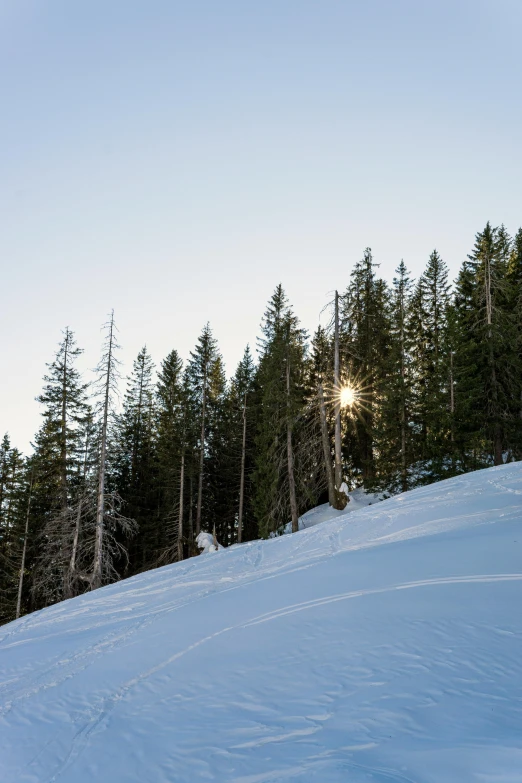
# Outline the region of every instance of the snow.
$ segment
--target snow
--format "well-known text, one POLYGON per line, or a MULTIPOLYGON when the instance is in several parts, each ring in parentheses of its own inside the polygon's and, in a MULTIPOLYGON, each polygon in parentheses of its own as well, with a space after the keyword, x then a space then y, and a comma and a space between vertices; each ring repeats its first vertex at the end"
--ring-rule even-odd
POLYGON ((194 783, 207 780, 222 783, 519 783, 522 771, 522 462, 461 476, 346 513, 295 534, 229 548, 216 557, 203 556, 152 571, 26 617, 0 628, 0 780, 4 783, 194 783))
POLYGON ((223 550, 224 548, 219 542, 214 543, 214 538, 213 534, 207 532, 202 531, 198 535, 196 539, 197 546, 202 550, 201 554, 206 554, 210 552, 216 552, 219 550, 223 550))
MULTIPOLYGON (((367 492, 361 486, 349 493, 346 484, 341 484, 341 491, 345 491, 350 500, 343 511, 335 509, 327 503, 316 507, 307 512, 299 518, 299 530, 307 529, 316 525, 342 516, 378 502, 384 499, 384 495, 367 492)), ((285 534, 292 532, 291 522, 285 526, 284 531, 285 534)))

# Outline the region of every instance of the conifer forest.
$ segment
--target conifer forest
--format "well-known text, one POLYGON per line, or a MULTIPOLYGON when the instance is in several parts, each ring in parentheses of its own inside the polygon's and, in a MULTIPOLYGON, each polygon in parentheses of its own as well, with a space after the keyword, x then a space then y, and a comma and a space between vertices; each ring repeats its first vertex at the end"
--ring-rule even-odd
POLYGON ((145 347, 137 354, 129 377, 122 377, 116 314, 108 314, 98 366, 91 378, 82 377, 75 364, 81 352, 71 327, 64 328, 54 357, 51 350, 39 397, 42 419, 30 454, 22 454, 6 433, 0 444, 0 622, 6 622, 27 613, 128 576, 198 554, 197 536, 206 530, 223 546, 278 534, 289 521, 296 532, 300 515, 321 502, 343 509, 353 487, 393 494, 469 471, 522 458, 522 228, 513 236, 488 224, 479 233, 454 282, 436 249, 427 259, 424 273, 415 281, 401 261, 391 282, 383 280, 368 248, 324 306, 323 324, 311 336, 303 329, 281 284, 276 287, 262 317, 257 345, 248 347, 231 378, 227 378, 218 344, 209 324, 204 325, 187 362, 183 362, 175 348, 156 365, 145 347))

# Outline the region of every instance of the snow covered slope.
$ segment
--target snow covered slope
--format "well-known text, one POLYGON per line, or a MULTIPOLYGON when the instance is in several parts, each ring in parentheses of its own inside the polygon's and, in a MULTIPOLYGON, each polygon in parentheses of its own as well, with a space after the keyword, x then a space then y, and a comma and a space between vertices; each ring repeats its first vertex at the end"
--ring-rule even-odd
MULTIPOLYGON (((363 488, 359 487, 349 493, 349 503, 343 511, 337 510, 332 507, 327 503, 318 506, 308 511, 299 518, 299 530, 303 530, 361 509, 367 506, 372 505, 383 500, 387 495, 378 494, 365 492, 363 488)), ((292 534, 292 524, 290 521, 284 528, 284 534, 292 534)))
POLYGON ((347 783, 434 783, 514 783, 522 780, 522 467, 520 463, 482 471, 411 492, 282 538, 238 546, 151 572, 34 614, 0 629, 0 782, 5 783, 194 783, 207 780, 225 783, 347 783))

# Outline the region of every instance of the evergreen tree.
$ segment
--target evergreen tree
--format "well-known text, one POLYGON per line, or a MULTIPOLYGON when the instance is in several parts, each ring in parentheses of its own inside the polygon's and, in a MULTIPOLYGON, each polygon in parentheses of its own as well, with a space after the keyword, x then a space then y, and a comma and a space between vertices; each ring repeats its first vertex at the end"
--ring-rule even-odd
POLYGON ((412 283, 405 265, 402 260, 394 276, 390 299, 390 348, 385 361, 385 379, 379 411, 376 442, 378 454, 378 485, 392 491, 406 491, 410 484, 409 471, 413 460, 412 445, 412 397, 414 358, 412 354, 412 336, 410 326, 410 306, 412 283))
POLYGON ((140 532, 138 536, 125 543, 129 548, 130 572, 136 572, 151 567, 157 560, 163 545, 156 493, 156 458, 155 453, 156 443, 153 374, 154 365, 146 347, 142 347, 134 362, 132 371, 127 380, 127 387, 124 397, 122 411, 117 417, 115 440, 115 466, 112 480, 124 503, 125 515, 136 522, 140 532))
MULTIPOLYGON (((64 336, 53 362, 48 365, 49 373, 44 376, 45 385, 42 393, 37 399, 44 407, 43 413, 44 423, 41 433, 46 440, 46 447, 53 454, 52 467, 56 489, 55 507, 66 508, 73 494, 75 480, 81 461, 81 426, 85 421, 87 413, 87 403, 86 396, 87 384, 82 383, 80 375, 74 364, 83 351, 77 347, 73 332, 67 327, 64 332, 64 336)), ((51 467, 48 453, 47 464, 51 467)))
POLYGON ((158 544, 162 551, 161 562, 170 562, 183 557, 183 504, 185 461, 187 457, 186 418, 187 413, 184 395, 183 374, 183 363, 177 352, 173 349, 162 363, 156 388, 156 424, 157 436, 156 449, 159 517, 158 544))
POLYGON ((477 466, 476 455, 491 456, 496 465, 503 463, 503 452, 512 440, 514 425, 519 409, 520 392, 516 313, 511 310, 512 292, 508 271, 508 242, 504 231, 494 228, 488 223, 483 231, 477 234, 474 248, 462 268, 457 282, 456 313, 458 324, 458 349, 456 355, 456 384, 457 418, 463 450, 475 454, 473 466, 477 466))
POLYGON ((67 327, 54 359, 48 366, 49 371, 44 377, 44 392, 36 399, 44 406, 43 415, 44 422, 36 437, 33 459, 34 482, 32 512, 37 517, 38 535, 38 554, 33 573, 32 584, 36 606, 47 605, 65 597, 74 532, 71 512, 82 491, 81 482, 83 450, 83 433, 89 410, 86 397, 87 385, 83 383, 74 363, 82 351, 77 347, 73 332, 67 327))
POLYGON ((205 487, 205 475, 209 456, 208 447, 209 439, 217 436, 211 429, 216 422, 217 411, 222 401, 225 385, 222 361, 217 345, 208 322, 203 329, 195 349, 190 355, 187 371, 188 388, 192 407, 199 420, 199 435, 197 445, 198 458, 197 479, 197 494, 194 535, 197 539, 203 523, 206 528, 212 524, 212 500, 209 487, 205 487))
POLYGON ((327 488, 329 505, 335 508, 343 508, 346 503, 345 499, 341 499, 337 490, 334 472, 334 461, 332 447, 334 432, 334 418, 336 411, 336 404, 341 405, 337 397, 339 393, 331 389, 329 380, 332 376, 332 342, 324 328, 318 327, 312 341, 312 345, 309 382, 313 394, 315 391, 318 418, 321 434, 321 439, 323 454, 324 477, 327 488))
POLYGON ((21 520, 22 504, 26 472, 25 461, 20 451, 11 446, 7 433, 0 444, 0 622, 5 622, 15 618, 17 593, 21 563, 21 520))
POLYGON ((426 269, 419 281, 414 304, 418 309, 414 316, 417 328, 415 329, 413 351, 416 360, 414 389, 415 399, 415 416, 418 423, 418 434, 416 446, 416 456, 418 460, 428 462, 427 469, 432 480, 443 478, 446 474, 445 456, 448 451, 448 440, 450 435, 449 364, 448 308, 450 303, 447 267, 435 249, 430 256, 426 269))
MULTIPOLYGON (((522 227, 517 232, 513 240, 508 264, 507 281, 509 288, 509 309, 513 314, 516 326, 517 354, 517 362, 518 368, 522 368, 522 227)), ((519 372, 518 393, 518 406, 515 402, 515 408, 518 408, 518 417, 515 413, 513 418, 512 437, 510 445, 513 454, 516 459, 522 459, 522 373, 519 372)))
POLYGON ((225 546, 234 542, 237 511, 235 488, 236 480, 233 470, 234 460, 232 451, 231 432, 233 413, 229 396, 222 357, 218 355, 209 368, 206 405, 205 450, 203 473, 204 479, 204 492, 202 500, 202 519, 207 530, 214 531, 218 541, 225 546))
POLYGON ((266 537, 291 519, 293 532, 297 530, 299 515, 316 500, 318 486, 317 475, 321 473, 320 436, 318 429, 310 437, 310 421, 303 415, 309 394, 307 373, 306 336, 289 304, 280 284, 271 298, 263 320, 258 377, 259 419, 258 423, 256 467, 254 476, 255 502, 260 534, 266 537))
POLYGON ((229 435, 228 439, 230 484, 233 488, 232 501, 232 511, 236 533, 236 537, 239 542, 257 538, 257 524, 252 499, 252 477, 255 455, 255 436, 257 417, 257 407, 255 403, 255 366, 248 344, 231 381, 228 395, 229 415, 229 435))
POLYGON ((376 475, 375 455, 376 430, 376 419, 383 390, 383 382, 386 375, 386 358, 389 352, 390 335, 389 314, 389 293, 385 282, 376 276, 371 249, 367 248, 361 261, 356 264, 351 276, 351 281, 344 299, 342 333, 341 337, 345 380, 358 389, 357 401, 352 410, 345 413, 345 453, 353 462, 356 471, 364 481, 372 481, 376 475))

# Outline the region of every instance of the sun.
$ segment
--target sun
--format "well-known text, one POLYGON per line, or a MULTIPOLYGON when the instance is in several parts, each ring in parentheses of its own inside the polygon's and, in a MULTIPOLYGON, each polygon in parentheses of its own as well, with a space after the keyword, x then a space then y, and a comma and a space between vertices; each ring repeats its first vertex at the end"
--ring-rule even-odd
POLYGON ((348 385, 341 387, 339 395, 340 403, 341 407, 350 407, 356 402, 358 395, 357 391, 351 386, 348 385))

